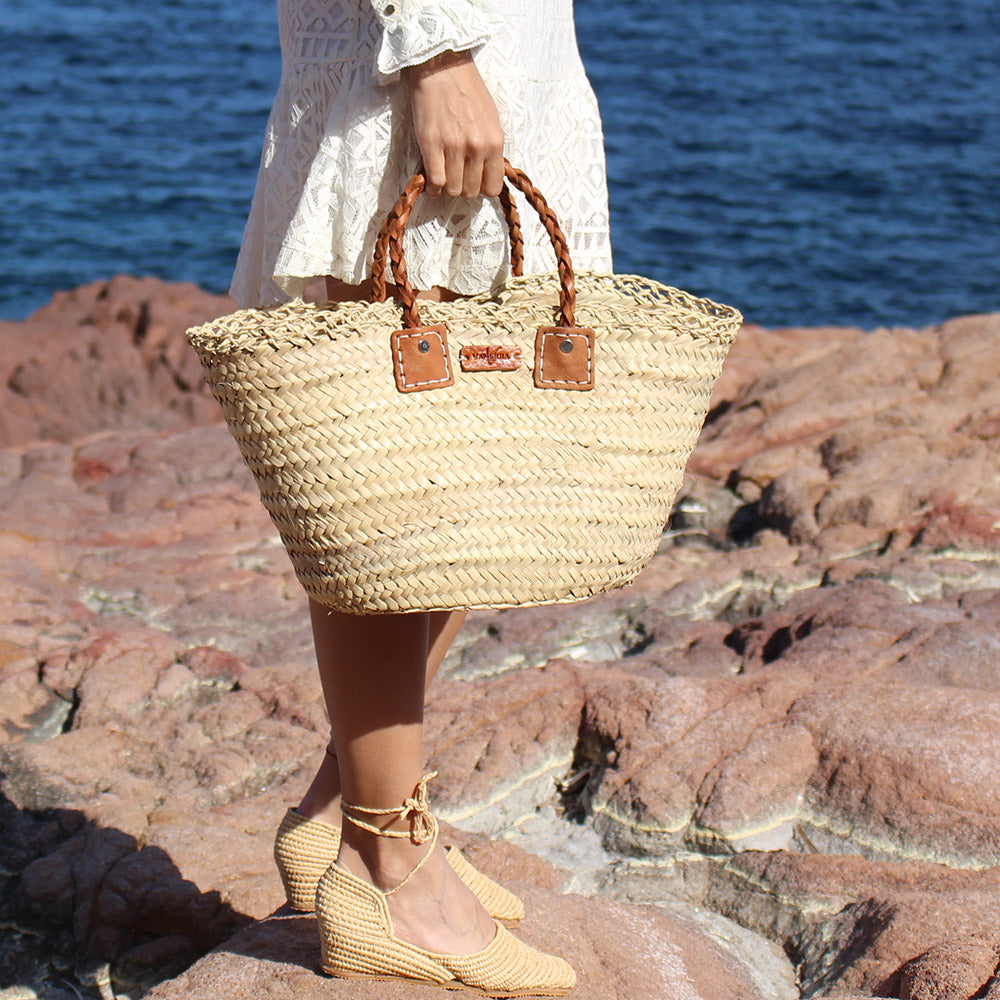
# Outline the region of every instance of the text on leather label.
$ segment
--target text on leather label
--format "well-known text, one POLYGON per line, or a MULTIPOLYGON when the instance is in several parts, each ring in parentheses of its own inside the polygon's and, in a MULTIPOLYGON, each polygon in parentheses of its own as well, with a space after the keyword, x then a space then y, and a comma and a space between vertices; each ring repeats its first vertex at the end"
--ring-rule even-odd
POLYGON ((521 367, 523 358, 522 348, 517 345, 468 345, 461 348, 459 354, 460 366, 463 371, 506 371, 515 370, 521 367))

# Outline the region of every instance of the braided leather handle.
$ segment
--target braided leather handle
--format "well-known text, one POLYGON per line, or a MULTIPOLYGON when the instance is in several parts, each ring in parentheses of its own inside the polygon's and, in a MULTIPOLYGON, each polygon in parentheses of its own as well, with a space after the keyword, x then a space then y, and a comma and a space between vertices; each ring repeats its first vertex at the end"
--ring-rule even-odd
MULTIPOLYGON (((396 204, 385 219, 378 235, 374 254, 372 275, 373 285, 372 301, 385 301, 387 294, 386 276, 388 256, 390 226, 394 226, 405 208, 407 219, 418 194, 424 189, 425 182, 422 163, 396 204)), ((506 183, 500 193, 499 198, 508 227, 511 253, 510 257, 512 273, 516 276, 523 274, 523 237, 519 214, 506 183)))
MULTIPOLYGON (((386 218, 378 237, 373 264, 373 301, 385 301, 387 293, 386 282, 386 248, 403 307, 403 328, 413 329, 421 326, 415 293, 409 281, 402 242, 408 220, 417 197, 426 187, 426 179, 421 166, 411 179, 397 203, 386 218)), ((505 160, 505 178, 521 191, 537 213, 553 245, 560 277, 560 327, 574 327, 575 283, 567 242, 555 216, 542 195, 525 174, 505 160)), ((519 217, 508 187, 505 182, 500 197, 511 238, 511 265, 513 274, 520 275, 523 270, 523 240, 519 217)))

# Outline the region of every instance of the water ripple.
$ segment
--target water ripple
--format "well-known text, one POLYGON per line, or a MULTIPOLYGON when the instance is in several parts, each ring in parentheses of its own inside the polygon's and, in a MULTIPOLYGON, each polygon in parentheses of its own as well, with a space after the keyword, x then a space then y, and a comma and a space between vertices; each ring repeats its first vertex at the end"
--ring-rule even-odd
MULTIPOLYGON (((797 0, 752 4, 742 0, 618 0, 614 4, 577 0, 578 38, 605 120, 617 270, 639 272, 740 306, 751 319, 764 323, 926 324, 959 313, 1000 309, 1000 61, 996 53, 1000 8, 990 0, 848 0, 834 5, 797 0)), ((5 181, 0 220, 0 316, 21 317, 48 299, 54 290, 123 271, 153 273, 222 291, 228 283, 251 197, 264 123, 280 72, 272 5, 189 0, 147 7, 113 0, 94 7, 64 0, 5 0, 0 30, 5 56, 5 87, 0 93, 0 168, 5 181)))

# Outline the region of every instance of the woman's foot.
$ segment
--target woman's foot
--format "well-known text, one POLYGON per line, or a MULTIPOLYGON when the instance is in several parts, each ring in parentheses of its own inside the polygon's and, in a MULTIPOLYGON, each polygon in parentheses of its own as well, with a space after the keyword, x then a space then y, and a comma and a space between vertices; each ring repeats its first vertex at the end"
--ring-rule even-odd
MULTIPOLYGON (((467 987, 490 997, 541 995, 562 996, 575 984, 575 974, 568 962, 530 947, 493 920, 452 868, 437 841, 440 826, 427 804, 427 782, 437 774, 433 771, 423 776, 401 807, 384 808, 346 803, 342 805, 345 823, 337 862, 329 866, 317 884, 315 907, 321 947, 321 968, 331 976, 413 980, 439 984, 449 988, 467 987)), ((383 797, 376 788, 372 799, 383 797)))
MULTIPOLYGON (((320 820, 305 817, 295 809, 289 809, 279 825, 274 842, 274 858, 285 889, 287 900, 294 910, 312 913, 319 880, 337 857, 341 839, 341 828, 320 820)), ((445 845, 445 856, 449 865, 483 905, 491 916, 509 928, 515 925, 524 917, 524 905, 518 897, 477 870, 456 848, 445 845)))
MULTIPOLYGON (((390 840, 359 830, 351 824, 345 824, 338 860, 339 865, 386 893, 386 900, 396 936, 425 950, 441 954, 466 955, 482 950, 493 938, 496 932, 494 921, 482 904, 449 864, 442 847, 435 843, 426 862, 407 878, 428 851, 429 844, 415 844, 408 840, 390 840)), ((392 826, 399 829, 410 826, 406 823, 392 826)))
MULTIPOLYGON (((344 868, 385 892, 396 935, 401 939, 429 951, 445 954, 464 955, 479 951, 491 941, 495 933, 494 919, 448 862, 444 849, 434 840, 434 844, 416 844, 406 837, 396 838, 376 834, 351 823, 344 828, 341 806, 339 764, 331 743, 327 748, 319 770, 297 809, 299 815, 341 828, 341 841, 337 860, 344 868)), ((410 831, 410 820, 397 819, 382 826, 383 830, 410 831)))

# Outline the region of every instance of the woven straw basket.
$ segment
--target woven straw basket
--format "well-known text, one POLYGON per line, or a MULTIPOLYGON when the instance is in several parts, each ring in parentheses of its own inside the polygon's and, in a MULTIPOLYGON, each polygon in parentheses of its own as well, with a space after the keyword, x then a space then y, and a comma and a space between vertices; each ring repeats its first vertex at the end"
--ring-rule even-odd
POLYGON ((355 614, 523 606, 576 601, 630 583, 655 552, 706 413, 711 391, 742 318, 737 311, 638 276, 573 272, 565 240, 544 200, 522 173, 507 165, 507 176, 539 213, 556 249, 557 272, 520 277, 523 248, 516 208, 507 188, 501 198, 511 232, 512 277, 493 292, 445 303, 417 300, 407 278, 402 239, 407 219, 425 180, 417 173, 381 229, 373 273, 376 302, 310 304, 297 300, 275 308, 239 311, 187 332, 306 593, 323 605, 355 614), (401 303, 385 297, 387 250, 401 303), (469 352, 473 370, 464 370, 455 361, 469 352))

